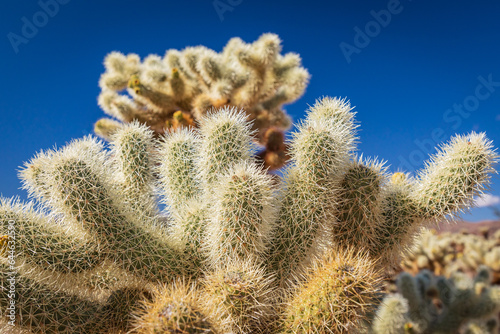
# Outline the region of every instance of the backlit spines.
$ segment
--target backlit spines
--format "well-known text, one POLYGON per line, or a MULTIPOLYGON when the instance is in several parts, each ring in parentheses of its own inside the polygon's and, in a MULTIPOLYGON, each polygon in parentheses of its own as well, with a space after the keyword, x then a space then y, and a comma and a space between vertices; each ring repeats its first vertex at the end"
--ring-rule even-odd
POLYGON ((356 114, 353 107, 351 106, 349 101, 344 98, 323 97, 323 98, 317 100, 313 107, 309 111, 306 122, 326 122, 331 126, 336 128, 336 131, 341 132, 347 136, 346 140, 351 142, 355 140, 354 135, 358 126, 355 122, 354 118, 356 114))
MULTIPOLYGON (((116 284, 100 289, 91 288, 88 284, 88 271, 77 274, 64 274, 49 272, 40 267, 17 261, 14 271, 5 259, 0 259, 0 285, 11 292, 0 295, 0 313, 7 315, 10 311, 7 305, 14 303, 15 315, 12 319, 15 327, 23 328, 28 333, 52 334, 67 333, 95 334, 100 333, 119 333, 131 329, 131 310, 138 306, 138 301, 147 299, 149 295, 147 283, 131 280, 125 276, 120 276, 121 280, 116 284)), ((106 266, 103 266, 92 273, 96 274, 106 266)))
POLYGON ((325 182, 331 172, 337 168, 345 164, 347 156, 346 154, 348 150, 343 146, 344 138, 340 137, 337 133, 331 131, 331 128, 319 122, 313 124, 307 123, 302 124, 294 135, 290 152, 292 159, 295 168, 303 173, 304 177, 316 182, 325 182))
POLYGON ((51 218, 42 213, 37 211, 30 205, 23 205, 16 201, 0 199, 0 235, 10 236, 8 240, 12 239, 8 248, 15 248, 13 253, 17 259, 25 261, 49 270, 64 273, 77 273, 92 268, 101 262, 103 258, 99 251, 98 246, 93 238, 72 221, 68 221, 64 223, 58 222, 55 217, 51 218))
POLYGON ((99 144, 91 139, 87 139, 80 141, 75 141, 60 151, 54 153, 51 163, 46 172, 48 187, 52 204, 62 213, 76 220, 90 234, 95 237, 101 250, 102 254, 118 261, 123 268, 134 271, 148 280, 171 277, 184 273, 187 268, 185 263, 169 245, 163 234, 152 226, 146 225, 141 222, 139 217, 127 209, 122 197, 117 194, 110 178, 106 173, 109 163, 104 152, 100 150, 99 144))
POLYGON ((492 143, 482 134, 472 133, 466 136, 456 136, 448 143, 442 146, 439 152, 431 158, 424 169, 415 180, 402 173, 396 173, 386 188, 382 208, 382 214, 384 218, 386 227, 381 230, 381 245, 385 250, 384 257, 390 259, 389 262, 396 263, 401 253, 411 244, 411 240, 421 226, 444 219, 449 219, 468 209, 473 203, 473 198, 488 188, 491 176, 495 171, 492 166, 497 162, 498 156, 492 147, 492 143))
POLYGON ((207 251, 213 263, 221 264, 231 260, 243 260, 251 258, 263 260, 263 256, 269 245, 275 224, 277 204, 275 199, 272 177, 256 165, 248 163, 240 163, 219 178, 209 199, 212 204, 208 217, 207 226, 207 251))
POLYGON ((133 190, 143 193, 150 184, 152 180, 153 150, 155 144, 153 140, 153 135, 152 131, 136 122, 123 127, 114 136, 111 145, 115 165, 121 181, 125 187, 130 187, 131 192, 133 190))
POLYGON ((154 159, 155 142, 153 138, 153 132, 145 126, 135 122, 123 126, 113 134, 111 145, 111 152, 114 171, 114 178, 117 182, 119 188, 118 192, 122 194, 128 194, 123 199, 132 211, 142 215, 147 219, 156 213, 156 206, 153 185, 153 168, 156 162, 154 159))
POLYGON ((102 76, 99 84, 101 88, 107 87, 111 89, 121 89, 125 88, 129 79, 128 77, 138 72, 139 68, 140 59, 138 55, 134 54, 130 54, 126 56, 119 52, 112 52, 106 56, 104 63, 105 66, 108 70, 107 74, 102 76), (107 79, 112 78, 114 79, 107 79))
POLYGON ((249 161, 252 157, 254 147, 251 141, 251 135, 250 124, 243 113, 234 108, 229 108, 225 107, 218 110, 214 110, 206 117, 201 120, 201 143, 199 151, 198 167, 200 171, 200 176, 204 183, 205 190, 230 168, 234 165, 240 162, 249 161))
MULTIPOLYGON (((101 94, 98 99, 98 104, 105 112, 121 121, 126 122, 131 122, 137 119, 138 120, 147 119, 140 113, 140 106, 139 102, 135 101, 128 97, 117 94, 115 91, 108 90, 104 90, 101 94)), ((98 121, 95 126, 95 129, 99 125, 98 121)))
POLYGON ((484 133, 472 133, 466 136, 456 136, 448 143, 442 146, 437 154, 433 156, 427 164, 426 169, 420 173, 418 186, 416 187, 415 194, 423 210, 422 214, 424 218, 437 220, 458 213, 472 205, 473 198, 487 188, 490 182, 491 173, 495 172, 492 166, 496 163, 498 156, 492 147, 492 142, 487 139, 484 133))
POLYGON ((331 98, 323 98, 307 111, 307 116, 304 122, 299 125, 294 133, 290 146, 291 161, 295 166, 302 173, 316 182, 323 182, 332 174, 339 173, 349 159, 349 155, 356 147, 356 126, 354 122, 354 114, 349 107, 343 105, 340 111, 336 109, 336 104, 332 103, 331 98))
POLYGON ((90 332, 94 331, 99 333, 114 332, 120 333, 129 332, 135 327, 134 324, 135 321, 134 312, 142 306, 144 302, 151 301, 152 297, 150 290, 143 285, 131 285, 116 289, 110 293, 105 302, 98 310, 86 327, 86 330, 90 332))
POLYGON ((199 136, 191 130, 185 129, 179 129, 166 135, 164 140, 161 142, 159 154, 161 158, 157 169, 160 179, 157 186, 162 189, 163 200, 173 214, 178 213, 190 200, 198 198, 201 194, 201 181, 199 174, 197 163, 197 159, 200 141, 199 136))

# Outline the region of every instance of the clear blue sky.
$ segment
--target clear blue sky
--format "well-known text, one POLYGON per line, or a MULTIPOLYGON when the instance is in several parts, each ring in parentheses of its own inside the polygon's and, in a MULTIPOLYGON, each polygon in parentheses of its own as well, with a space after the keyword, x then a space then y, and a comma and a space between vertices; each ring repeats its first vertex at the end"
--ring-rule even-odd
MULTIPOLYGON (((360 149, 366 155, 385 159, 394 171, 401 167, 412 172, 422 166, 422 156, 433 152, 428 146, 430 141, 447 139, 456 132, 485 131, 498 147, 500 140, 500 1, 365 0, 321 1, 192 0, 174 1, 105 1, 61 0, 56 14, 53 6, 47 8, 53 16, 39 13, 50 0, 24 1, 2 1, 0 5, 1 62, 0 99, 0 193, 8 197, 17 195, 26 199, 26 193, 20 189, 17 170, 39 150, 59 146, 72 139, 92 133, 93 123, 104 114, 97 105, 98 79, 103 70, 102 62, 106 54, 114 50, 138 53, 142 58, 152 53, 163 55, 166 49, 202 44, 219 51, 231 37, 238 36, 249 43, 265 32, 276 32, 283 40, 284 52, 293 51, 299 53, 312 76, 307 92, 301 99, 285 108, 296 119, 301 119, 307 106, 323 95, 347 97, 356 108, 362 131, 360 149), (27 26, 33 23, 39 24, 38 31, 30 31, 27 26)), ((464 219, 479 220, 492 217, 490 209, 477 209, 464 219)), ((497 176, 492 189, 493 195, 500 196, 500 180, 497 176)))

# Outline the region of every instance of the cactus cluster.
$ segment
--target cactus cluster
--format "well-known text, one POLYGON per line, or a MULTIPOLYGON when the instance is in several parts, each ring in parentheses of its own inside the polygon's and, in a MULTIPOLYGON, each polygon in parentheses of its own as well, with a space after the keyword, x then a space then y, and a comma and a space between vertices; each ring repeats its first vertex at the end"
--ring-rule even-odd
POLYGON ((173 49, 167 50, 164 56, 150 55, 141 62, 138 55, 113 52, 107 56, 104 63, 106 70, 102 75, 99 82, 101 90, 98 101, 103 111, 122 122, 107 118, 99 120, 95 126, 95 132, 106 139, 126 122, 138 121, 149 126, 157 134, 183 126, 196 126, 196 122, 209 110, 223 106, 233 106, 245 110, 256 129, 255 141, 267 148, 260 154, 267 167, 280 168, 287 159, 283 132, 291 126, 290 118, 282 108, 283 104, 291 103, 302 96, 310 77, 308 72, 301 66, 301 58, 295 53, 281 54, 281 42, 277 35, 267 33, 251 44, 244 43, 240 38, 231 38, 220 54, 203 46, 189 47, 181 51, 173 49))
POLYGON ((22 204, 12 199, 0 202, 0 235, 5 236, 2 246, 0 283, 3 290, 8 291, 12 275, 15 279, 16 295, 0 294, 1 321, 6 322, 10 303, 15 300, 15 328, 37 333, 122 333, 128 331, 144 333, 344 333, 357 331, 373 312, 379 299, 384 268, 396 264, 420 227, 455 214, 471 205, 474 197, 487 187, 497 155, 483 133, 455 137, 440 149, 416 179, 402 173, 391 177, 381 162, 357 157, 355 114, 347 100, 325 97, 310 108, 289 142, 291 162, 279 178, 270 174, 257 162, 252 117, 240 110, 226 106, 201 116, 199 128, 177 128, 158 139, 150 128, 136 122, 123 125, 113 134, 110 148, 92 136, 77 140, 60 149, 40 152, 20 173, 25 186, 38 204, 22 204), (9 242, 14 242, 15 258, 9 258, 9 242), (13 224, 16 236, 8 233, 13 224), (159 200, 165 207, 162 213, 159 208, 159 200))
POLYGON ((412 252, 403 258, 402 265, 403 269, 414 274, 421 270, 426 269, 430 270, 437 275, 443 275, 448 277, 455 272, 459 271, 470 274, 475 274, 481 265, 486 265, 491 269, 494 284, 500 282, 500 229, 491 234, 486 231, 480 234, 473 234, 465 232, 455 233, 448 232, 439 234, 433 229, 423 232, 418 238, 412 252))
POLYGON ((491 285, 491 278, 489 270, 486 266, 481 266, 473 280, 464 274, 456 272, 448 279, 441 276, 434 276, 429 270, 424 270, 415 276, 405 272, 400 274, 397 280, 398 293, 386 295, 376 314, 371 327, 366 332, 373 334, 394 334, 398 333, 419 334, 437 334, 472 333, 491 334, 498 333, 498 321, 496 317, 500 309, 500 287, 491 285))

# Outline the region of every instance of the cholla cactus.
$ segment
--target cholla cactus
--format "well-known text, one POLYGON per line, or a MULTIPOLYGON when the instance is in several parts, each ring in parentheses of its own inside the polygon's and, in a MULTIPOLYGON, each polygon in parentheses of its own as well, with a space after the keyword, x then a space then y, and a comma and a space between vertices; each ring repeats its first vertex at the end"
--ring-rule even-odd
MULTIPOLYGON (((99 104, 106 113, 123 122, 130 122, 136 120, 147 125, 157 134, 162 134, 165 130, 182 126, 193 127, 209 109, 224 106, 232 106, 243 108, 253 123, 254 128, 258 130, 255 134, 255 139, 267 149, 260 155, 267 167, 280 168, 286 160, 287 156, 283 133, 290 125, 290 119, 282 109, 283 104, 291 103, 302 96, 309 80, 309 74, 301 65, 301 58, 295 53, 281 54, 281 42, 277 35, 268 33, 263 35, 254 43, 246 44, 239 38, 234 38, 229 41, 222 52, 218 53, 203 46, 189 47, 181 51, 169 49, 163 58, 156 55, 150 55, 141 62, 139 56, 132 54, 126 55, 116 52, 110 53, 105 60, 106 72, 102 75, 99 83, 102 90, 99 99, 99 104), (121 94, 125 89, 128 94, 121 94)), ((95 133, 105 138, 111 138, 113 133, 122 126, 120 122, 106 118, 98 121, 95 126, 95 133)))
POLYGON ((490 286, 490 276, 489 269, 483 266, 479 270, 473 281, 463 274, 457 273, 450 279, 433 276, 430 272, 425 270, 414 277, 407 273, 400 274, 397 283, 399 293, 387 296, 378 310, 370 332, 377 334, 408 333, 416 334, 433 333, 445 334, 450 333, 495 333, 497 325, 495 320, 478 323, 482 320, 494 317, 500 309, 500 288, 496 286, 490 286))
MULTIPOLYGON (((382 163, 357 157, 354 115, 348 101, 323 97, 312 107, 289 143, 291 164, 278 181, 257 163, 251 123, 244 112, 228 107, 202 116, 199 129, 176 128, 159 142, 147 126, 134 123, 117 129, 110 151, 98 140, 89 137, 75 141, 60 150, 42 152, 29 163, 21 174, 30 194, 39 200, 39 208, 6 200, 0 202, 0 233, 3 237, 0 282, 8 291, 10 275, 14 275, 19 285, 14 323, 36 333, 114 333, 137 329, 144 332, 237 333, 286 332, 319 333, 356 331, 373 309, 380 294, 381 271, 407 248, 414 234, 424 223, 436 221, 470 205, 471 199, 487 186, 496 156, 489 141, 481 133, 455 138, 429 164, 422 177, 415 179, 402 175, 390 178, 382 163), (11 261, 8 246, 11 221, 16 229, 16 258, 11 261), (154 196, 157 192, 166 206, 166 213, 160 213, 154 196), (168 225, 161 224, 168 215, 168 225)), ((11 301, 6 293, 0 296, 1 312, 6 315, 11 301)))

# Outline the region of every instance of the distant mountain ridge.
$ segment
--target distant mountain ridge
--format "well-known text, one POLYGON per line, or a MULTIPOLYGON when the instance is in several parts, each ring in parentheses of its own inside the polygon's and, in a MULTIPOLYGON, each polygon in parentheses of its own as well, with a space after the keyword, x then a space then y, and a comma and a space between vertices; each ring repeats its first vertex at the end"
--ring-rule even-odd
POLYGON ((457 221, 449 223, 439 223, 438 227, 434 227, 439 233, 450 232, 454 233, 458 233, 463 231, 467 231, 469 233, 477 234, 481 234, 487 228, 489 233, 493 233, 500 228, 500 220, 485 220, 479 222, 457 221))

